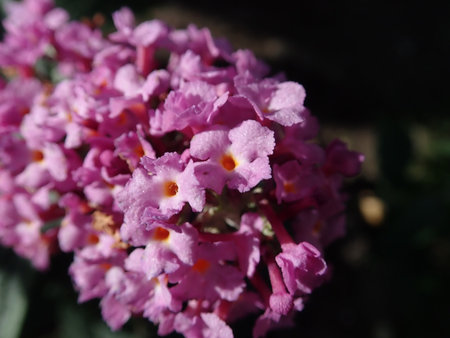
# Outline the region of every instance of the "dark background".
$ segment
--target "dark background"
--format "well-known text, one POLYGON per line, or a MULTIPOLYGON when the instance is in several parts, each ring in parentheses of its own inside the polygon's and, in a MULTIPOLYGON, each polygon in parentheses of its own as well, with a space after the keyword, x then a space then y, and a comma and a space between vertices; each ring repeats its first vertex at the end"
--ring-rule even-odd
MULTIPOLYGON (((314 292, 302 313, 297 314, 295 328, 272 332, 269 337, 364 337, 383 338, 406 337, 450 337, 450 98, 449 92, 450 58, 450 2, 360 0, 356 1, 297 1, 295 9, 290 1, 280 0, 271 3, 234 1, 115 1, 61 0, 56 3, 69 10, 73 18, 91 17, 98 12, 103 13, 107 19, 106 29, 111 26, 110 13, 124 5, 131 7, 141 20, 159 18, 181 29, 191 22, 209 27, 215 37, 227 37, 235 48, 249 48, 269 64, 275 72, 284 71, 288 79, 302 83, 308 93, 306 104, 319 119, 322 129, 320 140, 325 142, 337 137, 343 138, 351 148, 365 153, 367 158, 361 175, 345 184, 350 197, 348 212, 348 235, 327 248, 326 258, 334 270, 333 279, 314 292), (360 203, 367 195, 376 197, 385 207, 378 213, 381 221, 376 224, 368 220, 360 203)), ((101 320, 97 302, 78 305, 67 271, 71 256, 54 257, 51 270, 41 273, 36 272, 9 250, 0 250, 0 326, 13 313, 18 320, 20 337, 93 337, 139 338, 153 336, 156 329, 143 319, 132 319, 121 332, 112 334, 101 320)), ((251 317, 233 326, 236 337, 249 337, 251 333, 251 317)))

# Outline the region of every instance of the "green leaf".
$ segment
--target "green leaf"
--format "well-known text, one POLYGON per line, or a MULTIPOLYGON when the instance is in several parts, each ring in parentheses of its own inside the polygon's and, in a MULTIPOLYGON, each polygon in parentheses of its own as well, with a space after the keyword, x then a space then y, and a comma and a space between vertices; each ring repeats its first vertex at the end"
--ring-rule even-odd
POLYGON ((8 273, 4 270, 0 270, 0 338, 14 338, 19 337, 24 319, 27 311, 28 303, 23 283, 17 274, 12 274, 8 273))

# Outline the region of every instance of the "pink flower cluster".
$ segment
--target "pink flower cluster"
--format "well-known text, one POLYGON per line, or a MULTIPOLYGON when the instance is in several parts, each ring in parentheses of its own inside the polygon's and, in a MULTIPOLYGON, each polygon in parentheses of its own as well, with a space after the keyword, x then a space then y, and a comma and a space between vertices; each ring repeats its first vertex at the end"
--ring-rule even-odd
POLYGON ((116 331, 132 316, 142 316, 159 325, 160 336, 175 331, 189 337, 233 337, 230 323, 251 313, 261 313, 254 327, 254 337, 263 336, 270 328, 287 324, 295 312, 302 310, 305 299, 327 276, 327 267, 322 248, 345 233, 344 197, 341 191, 342 179, 359 173, 363 155, 348 150, 345 144, 337 140, 324 149, 311 141, 318 133, 318 122, 304 106, 305 92, 301 85, 278 76, 268 77, 268 67, 247 50, 234 51, 226 41, 214 39, 208 30, 190 25, 186 30, 175 30, 158 20, 136 24, 131 10, 124 8, 112 15, 117 31, 106 37, 91 23, 72 22, 64 10, 53 7, 51 0, 27 0, 7 3, 4 40, 0 45, 0 65, 5 79, 0 84, 0 242, 30 260, 37 269, 47 269, 50 256, 60 251, 74 253, 74 259, 69 272, 82 302, 99 297, 103 318, 116 331))

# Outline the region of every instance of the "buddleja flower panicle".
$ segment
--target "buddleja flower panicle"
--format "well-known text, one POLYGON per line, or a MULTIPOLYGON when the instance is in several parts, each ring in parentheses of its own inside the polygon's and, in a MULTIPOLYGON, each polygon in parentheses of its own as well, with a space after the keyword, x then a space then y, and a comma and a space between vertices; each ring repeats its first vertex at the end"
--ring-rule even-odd
POLYGON ((73 252, 74 258, 69 270, 81 302, 99 297, 103 318, 113 330, 120 329, 131 316, 142 316, 159 325, 159 335, 176 331, 188 337, 232 337, 230 323, 251 313, 260 313, 254 329, 254 337, 263 336, 269 329, 288 322, 296 311, 302 311, 306 296, 322 283, 329 273, 323 254, 324 247, 345 233, 345 199, 341 191, 343 178, 357 175, 364 156, 349 150, 343 142, 335 140, 324 149, 312 141, 320 130, 317 120, 304 105, 305 91, 302 85, 276 77, 268 77, 269 67, 248 50, 234 50, 226 41, 213 38, 208 29, 190 25, 185 29, 175 30, 162 21, 154 20, 136 24, 133 13, 125 7, 114 13, 113 18, 117 31, 105 37, 95 25, 70 20, 64 9, 54 7, 51 0, 27 0, 6 4, 5 37, 0 46, 0 67, 6 80, 0 80, 0 243, 12 248, 39 269, 48 269, 51 256, 59 251, 73 252), (165 64, 158 64, 161 52, 168 56, 165 64))

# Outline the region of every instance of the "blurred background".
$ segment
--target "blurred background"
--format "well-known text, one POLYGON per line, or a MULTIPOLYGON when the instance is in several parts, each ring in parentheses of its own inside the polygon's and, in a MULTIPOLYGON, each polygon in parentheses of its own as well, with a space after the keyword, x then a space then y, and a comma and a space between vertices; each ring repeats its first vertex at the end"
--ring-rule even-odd
MULTIPOLYGON (((111 29, 110 13, 125 5, 131 8, 141 21, 157 17, 180 29, 190 23, 210 28, 214 37, 225 37, 237 48, 249 48, 272 67, 274 73, 283 71, 288 79, 302 83, 307 91, 306 104, 323 125, 319 141, 328 142, 337 137, 348 143, 350 148, 366 154, 362 174, 345 185, 349 194, 348 235, 328 248, 325 257, 334 270, 332 279, 314 292, 302 313, 297 314, 295 328, 270 333, 269 337, 358 337, 381 338, 408 337, 450 337, 450 97, 449 93, 450 57, 450 2, 365 0, 341 1, 322 0, 292 2, 281 0, 271 3, 236 1, 130 1, 58 0, 57 5, 69 10, 73 19, 87 18, 101 12, 106 18, 105 30, 111 29)), ((78 305, 67 270, 72 257, 63 255, 54 258, 51 271, 38 273, 9 250, 1 248, 0 253, 0 338, 11 333, 11 337, 72 338, 84 337, 139 338, 156 336, 156 329, 145 320, 133 319, 120 332, 111 333, 101 319, 97 301, 78 305)), ((251 337, 251 326, 249 318, 232 326, 237 337, 251 337)))

